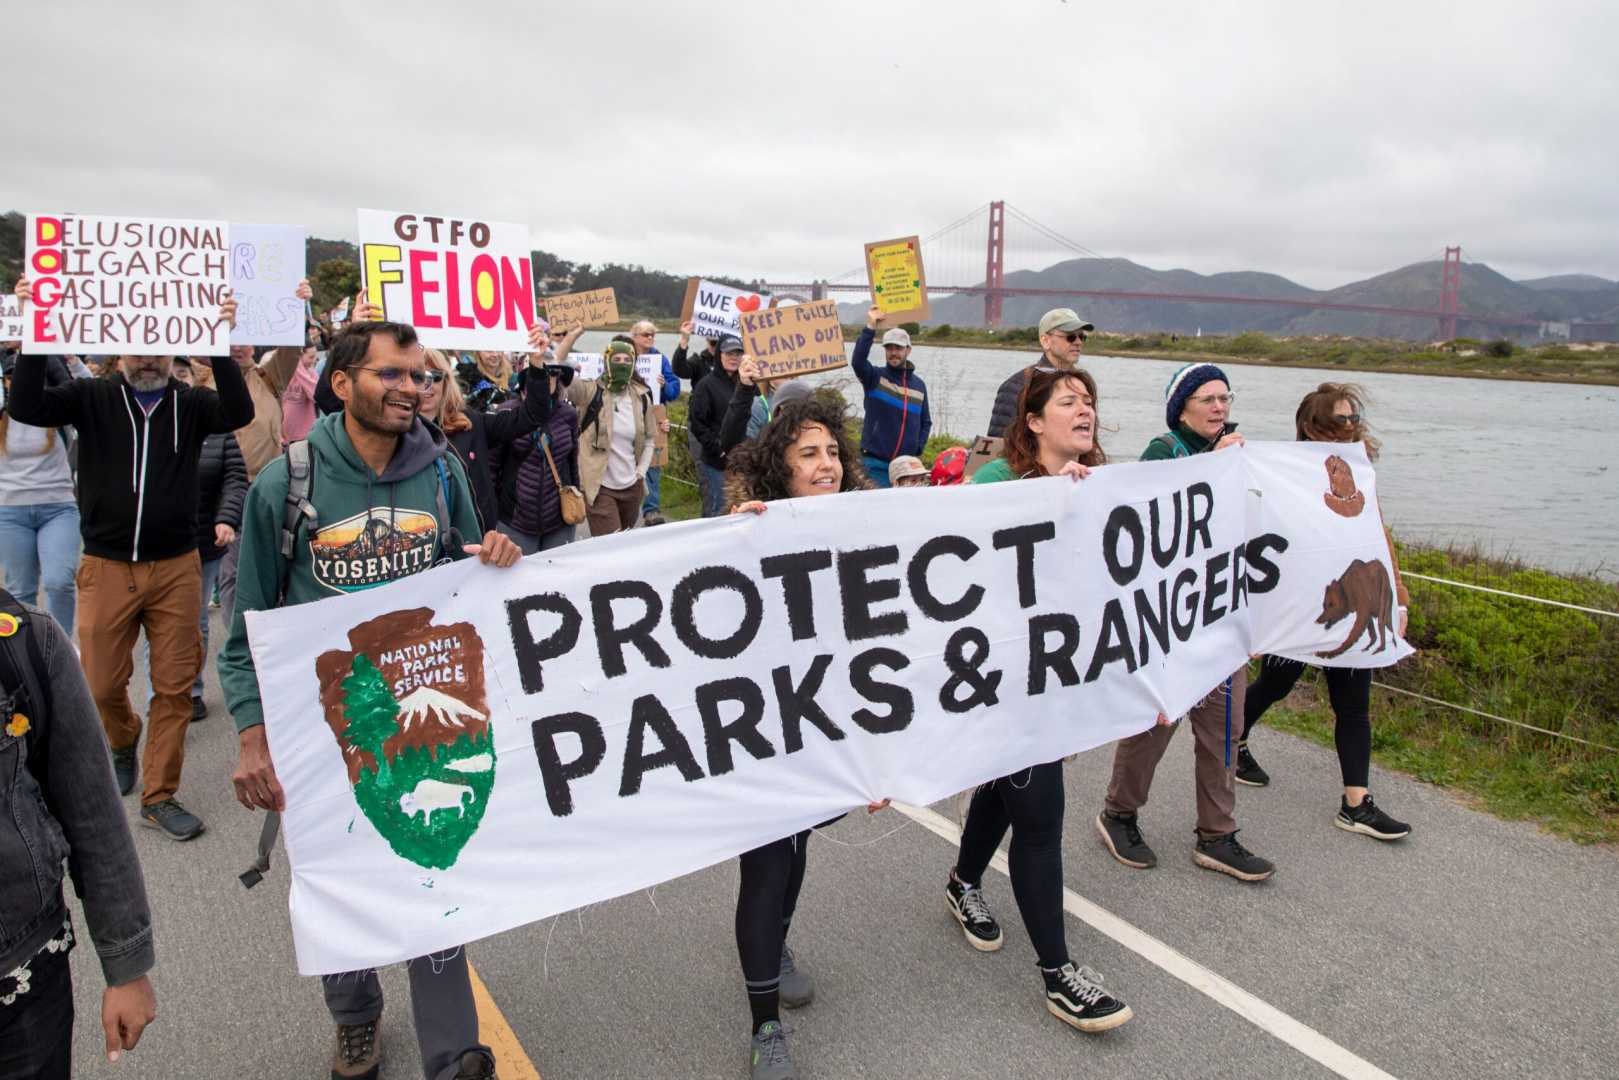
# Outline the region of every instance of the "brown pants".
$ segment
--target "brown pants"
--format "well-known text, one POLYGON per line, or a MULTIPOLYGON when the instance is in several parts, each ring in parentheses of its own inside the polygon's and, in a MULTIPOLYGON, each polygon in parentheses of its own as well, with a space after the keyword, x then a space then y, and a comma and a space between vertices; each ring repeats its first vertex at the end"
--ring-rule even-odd
MULTIPOLYGON (((1205 836, 1223 835, 1234 831, 1236 744, 1242 733, 1247 674, 1246 665, 1235 672, 1231 679, 1229 756, 1226 737, 1227 699, 1224 681, 1188 713, 1194 740, 1197 828, 1205 836)), ((1156 768, 1178 726, 1179 722, 1169 726, 1156 726, 1118 743, 1105 808, 1119 814, 1133 813, 1146 803, 1156 768)))
POLYGON ((135 745, 141 735, 141 721, 131 708, 128 692, 136 640, 143 627, 151 648, 152 699, 143 762, 143 806, 173 797, 179 785, 192 709, 190 691, 204 661, 198 624, 201 600, 200 556, 194 551, 166 560, 131 563, 84 554, 77 576, 78 600, 77 618, 84 671, 111 747, 121 749, 135 745))
POLYGON ((629 489, 612 489, 602 485, 587 512, 587 520, 591 537, 601 536, 631 528, 637 519, 645 493, 645 481, 639 480, 629 489))

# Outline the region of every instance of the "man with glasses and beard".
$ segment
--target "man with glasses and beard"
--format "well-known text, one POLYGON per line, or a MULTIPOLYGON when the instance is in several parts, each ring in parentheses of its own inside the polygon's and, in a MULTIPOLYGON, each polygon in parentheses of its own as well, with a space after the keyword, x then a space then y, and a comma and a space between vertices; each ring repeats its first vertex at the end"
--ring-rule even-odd
MULTIPOLYGON (((1070 308, 1048 310, 1039 322, 1039 338, 1044 354, 1033 363, 1069 371, 1077 369, 1085 341, 1095 327, 1070 308)), ((1028 379, 1028 367, 1016 371, 1005 380, 997 392, 986 433, 993 438, 1003 438, 1006 428, 1015 418, 1017 401, 1028 379)))
MULTIPOLYGON (((254 405, 238 365, 227 356, 210 359, 218 391, 188 386, 172 377, 173 356, 121 356, 118 374, 106 379, 81 379, 46 387, 46 356, 21 356, 13 380, 11 410, 17 420, 43 427, 73 426, 79 434, 79 501, 84 552, 77 579, 81 662, 110 744, 117 782, 122 795, 133 790, 142 724, 127 695, 135 643, 142 628, 150 644, 153 696, 147 719, 140 820, 175 840, 190 840, 205 830, 202 821, 175 801, 183 765, 186 733, 192 718, 191 688, 204 660, 198 624, 202 575, 195 525, 199 494, 198 463, 203 441, 210 435, 230 432, 252 421, 254 405)), ((227 293, 219 318, 234 327, 237 302, 227 293)), ((20 304, 27 306, 33 291, 25 276, 15 286, 20 304)))
MULTIPOLYGON (((238 800, 249 809, 282 810, 285 802, 265 736, 261 692, 245 628, 245 612, 308 602, 375 586, 423 571, 442 561, 474 555, 487 564, 510 568, 521 555, 513 540, 491 529, 480 537, 475 498, 462 465, 440 431, 418 417, 421 392, 428 383, 428 362, 412 326, 369 319, 355 322, 335 337, 329 357, 330 386, 343 408, 316 421, 307 441, 310 476, 306 496, 316 512, 294 534, 290 561, 282 555, 285 504, 289 494, 289 460, 301 443, 267 466, 249 492, 243 518, 236 612, 219 663, 221 682, 239 733, 239 763, 233 778, 238 800)), ((464 948, 409 961, 411 999, 424 1075, 430 1080, 491 1080, 495 1061, 479 1039, 478 1021, 464 948)), ((331 1074, 335 1078, 376 1077, 382 1064, 378 1032, 384 997, 375 970, 322 977, 323 991, 337 1032, 331 1074)))

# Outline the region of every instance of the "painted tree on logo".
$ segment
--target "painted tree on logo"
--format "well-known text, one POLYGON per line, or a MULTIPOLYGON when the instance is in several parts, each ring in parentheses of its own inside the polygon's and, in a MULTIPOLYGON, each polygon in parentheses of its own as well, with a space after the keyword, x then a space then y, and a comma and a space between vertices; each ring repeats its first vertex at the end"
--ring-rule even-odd
POLYGON ((378 779, 385 782, 389 772, 389 765, 383 753, 384 742, 400 730, 396 718, 400 710, 381 673, 364 653, 356 653, 352 662, 352 674, 343 680, 345 729, 344 736, 351 744, 371 753, 376 764, 378 779))

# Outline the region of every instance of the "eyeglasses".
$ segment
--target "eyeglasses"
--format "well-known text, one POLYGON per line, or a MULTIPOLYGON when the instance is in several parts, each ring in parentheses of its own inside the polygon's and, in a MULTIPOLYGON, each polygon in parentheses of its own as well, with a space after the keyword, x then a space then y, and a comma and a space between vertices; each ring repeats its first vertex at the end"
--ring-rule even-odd
POLYGON ((437 375, 439 379, 443 378, 443 373, 424 370, 413 370, 396 367, 356 367, 348 370, 357 371, 369 371, 375 373, 384 387, 391 388, 399 386, 405 377, 409 377, 416 387, 421 388, 437 380, 432 376, 437 375))
POLYGON ((447 377, 446 373, 436 369, 426 372, 427 383, 431 385, 436 385, 444 381, 447 377))
POLYGON ((1193 402, 1206 407, 1217 403, 1224 406, 1230 406, 1236 398, 1235 391, 1222 394, 1210 394, 1192 398, 1193 402))

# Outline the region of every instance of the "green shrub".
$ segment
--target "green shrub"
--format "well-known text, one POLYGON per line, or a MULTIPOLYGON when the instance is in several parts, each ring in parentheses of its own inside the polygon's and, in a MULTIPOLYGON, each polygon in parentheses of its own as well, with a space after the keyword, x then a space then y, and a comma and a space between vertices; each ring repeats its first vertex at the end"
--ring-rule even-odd
POLYGON ((1485 355, 1495 358, 1511 358, 1517 350, 1513 342, 1504 338, 1499 338, 1489 342, 1483 349, 1485 355))

